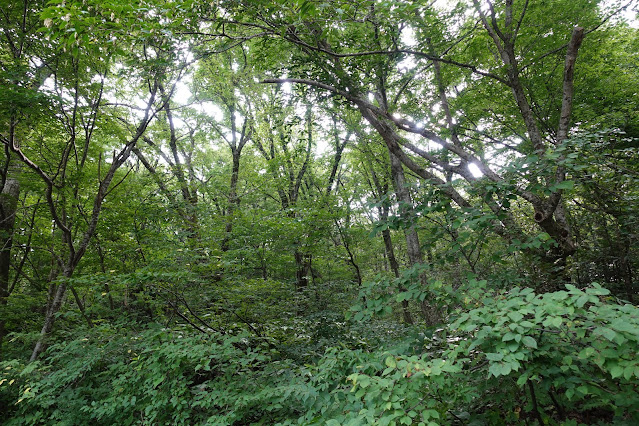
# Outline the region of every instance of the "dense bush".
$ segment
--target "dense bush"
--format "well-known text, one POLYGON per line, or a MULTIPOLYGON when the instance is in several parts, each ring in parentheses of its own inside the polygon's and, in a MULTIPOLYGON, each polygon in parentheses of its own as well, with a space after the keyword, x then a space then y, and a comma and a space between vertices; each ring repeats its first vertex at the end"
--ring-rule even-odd
POLYGON ((195 424, 199 423, 229 424, 261 420, 267 424, 286 403, 277 387, 290 381, 291 370, 287 363, 273 358, 267 347, 253 341, 246 335, 226 336, 191 336, 157 327, 135 334, 104 326, 87 332, 86 337, 54 345, 48 351, 45 363, 36 362, 25 366, 13 361, 3 363, 2 396, 6 406, 5 415, 11 415, 6 424, 195 424))
POLYGON ((568 285, 567 290, 537 295, 530 289, 514 289, 509 292, 487 292, 482 299, 468 300, 473 309, 459 310, 450 326, 432 333, 432 337, 394 338, 394 346, 376 350, 354 349, 352 344, 329 348, 315 364, 295 363, 282 355, 271 341, 244 334, 191 335, 188 331, 169 330, 156 325, 138 333, 105 325, 87 330, 73 340, 51 346, 44 361, 25 365, 15 360, 1 363, 0 400, 5 424, 329 424, 429 424, 517 422, 527 418, 546 423, 574 424, 600 421, 632 424, 639 421, 639 356, 639 308, 613 300, 605 289, 596 284, 583 290, 568 285))

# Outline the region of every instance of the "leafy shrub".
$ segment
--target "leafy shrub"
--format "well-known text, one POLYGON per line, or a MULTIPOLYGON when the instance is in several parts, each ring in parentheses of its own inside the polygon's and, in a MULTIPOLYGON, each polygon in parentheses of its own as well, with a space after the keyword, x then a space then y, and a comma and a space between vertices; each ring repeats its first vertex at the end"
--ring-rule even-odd
MULTIPOLYGON (((453 330, 469 332, 455 347, 454 352, 469 357, 473 369, 485 364, 490 378, 513 379, 522 392, 525 385, 529 394, 528 411, 541 412, 543 406, 550 406, 549 413, 560 419, 595 408, 612 418, 639 421, 639 398, 636 390, 639 379, 639 308, 628 304, 610 303, 609 291, 596 284, 583 290, 567 284, 567 290, 537 295, 530 289, 515 289, 503 294, 495 294, 480 307, 463 314, 450 326, 453 330)), ((507 407, 515 411, 519 407, 507 407)))
MULTIPOLYGON (((171 331, 157 326, 135 333, 102 324, 71 341, 50 346, 45 359, 25 366, 14 360, 0 364, 0 396, 5 424, 232 424, 425 425, 480 422, 490 424, 533 420, 544 424, 609 422, 635 424, 639 421, 639 308, 614 301, 605 288, 595 284, 582 290, 568 284, 565 291, 537 295, 530 289, 515 288, 508 292, 483 292, 483 298, 462 296, 471 308, 457 311, 453 323, 432 333, 432 337, 407 340, 394 339, 395 344, 373 351, 369 345, 328 347, 316 364, 297 365, 265 342, 247 335, 191 335, 183 331, 171 331)), ((317 333, 326 333, 319 321, 317 333)))
MULTIPOLYGON (((639 418, 639 397, 637 391, 639 372, 639 309, 632 305, 616 303, 602 286, 594 284, 583 290, 568 284, 567 290, 537 295, 530 289, 514 289, 508 292, 486 292, 483 298, 461 297, 475 308, 458 312, 454 322, 428 339, 420 354, 411 355, 403 348, 378 353, 364 353, 360 351, 336 350, 327 352, 317 366, 318 371, 313 380, 316 388, 330 395, 318 394, 316 406, 307 408, 305 420, 311 423, 320 419, 330 424, 432 424, 460 422, 514 423, 530 418, 541 423, 570 422, 638 422, 639 418), (340 383, 332 388, 321 383, 340 383), (339 380, 340 373, 348 380, 339 380)), ((369 310, 376 305, 370 303, 363 308, 369 310)))
MULTIPOLYGON (((474 309, 458 312, 457 320, 433 337, 421 355, 406 356, 399 353, 388 353, 382 365, 380 355, 375 364, 364 365, 347 377, 351 383, 350 406, 358 409, 352 423, 373 421, 377 424, 403 424, 463 421, 514 422, 530 417, 542 423, 571 420, 588 422, 597 420, 639 422, 639 309, 633 305, 615 303, 609 296, 609 291, 596 284, 583 290, 568 284, 567 290, 538 295, 528 288, 516 288, 508 292, 488 292, 482 301, 472 298, 467 301, 478 305, 474 309)), ((343 416, 338 419, 341 425, 349 422, 350 417, 343 416)))
POLYGON ((277 387, 282 383, 290 383, 289 369, 285 362, 273 359, 267 348, 250 340, 247 335, 227 336, 190 336, 156 327, 137 334, 130 334, 104 326, 87 333, 87 337, 54 345, 48 350, 45 362, 37 362, 24 366, 14 361, 2 363, 3 381, 0 391, 4 401, 14 400, 7 406, 13 415, 5 424, 196 424, 200 423, 219 424, 249 423, 261 419, 268 424, 279 410, 287 410, 286 403, 277 387))

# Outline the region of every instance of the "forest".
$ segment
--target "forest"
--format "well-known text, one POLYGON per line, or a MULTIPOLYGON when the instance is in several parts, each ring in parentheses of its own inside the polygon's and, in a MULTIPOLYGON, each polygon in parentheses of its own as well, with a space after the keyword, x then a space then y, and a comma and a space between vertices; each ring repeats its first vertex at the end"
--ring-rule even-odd
POLYGON ((0 423, 4 425, 540 425, 639 424, 639 2, 631 0, 0 0, 0 423))

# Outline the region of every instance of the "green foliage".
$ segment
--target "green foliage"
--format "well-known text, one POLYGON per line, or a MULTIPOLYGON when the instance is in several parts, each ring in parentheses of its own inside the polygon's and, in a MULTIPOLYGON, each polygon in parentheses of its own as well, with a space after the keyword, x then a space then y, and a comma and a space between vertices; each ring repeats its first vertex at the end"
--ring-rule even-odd
POLYGON ((17 178, 21 187, 14 227, 3 217, 0 295, 0 421, 4 424, 363 424, 638 423, 639 317, 635 302, 637 297, 639 181, 636 30, 604 17, 598 1, 495 2, 485 11, 501 42, 494 43, 469 0, 448 7, 417 1, 247 1, 63 0, 22 2, 11 0, 2 5, 0 45, 0 134, 4 148, 0 182, 17 178), (566 43, 575 24, 587 28, 575 67, 574 107, 567 138, 558 137, 566 43), (39 336, 45 311, 62 284, 69 289, 52 331, 39 336), (404 176, 390 166, 389 141, 401 145, 404 176), (262 84, 263 78, 310 78, 311 85, 262 84), (49 346, 39 361, 24 363, 39 337, 49 346), (107 186, 106 172, 119 158, 124 162, 107 186), (496 53, 499 44, 514 52, 508 64, 496 53), (531 128, 538 127, 542 149, 532 145, 531 128), (405 233, 414 229, 421 244, 408 244, 405 233), (147 97, 150 122, 140 122, 147 97), (516 103, 511 89, 522 90, 516 103))
POLYGON ((266 423, 288 405, 277 387, 287 382, 290 371, 286 363, 276 360, 267 348, 246 335, 226 336, 191 336, 157 327, 138 333, 128 333, 122 329, 102 326, 87 332, 84 337, 54 345, 49 349, 46 363, 33 363, 25 366, 13 361, 2 364, 2 395, 6 405, 5 415, 14 414, 6 424, 37 424, 46 423, 69 424, 231 424, 261 419, 266 423))
POLYGON ((486 366, 489 377, 499 378, 503 376, 512 378, 522 390, 524 385, 534 386, 538 394, 550 404, 549 397, 559 399, 553 410, 562 411, 558 408, 562 405, 578 410, 600 408, 620 419, 635 415, 639 400, 635 397, 639 368, 636 353, 639 346, 639 309, 629 304, 620 305, 611 300, 610 292, 596 283, 583 290, 567 284, 567 290, 537 295, 530 289, 515 289, 505 294, 490 294, 481 307, 461 314, 451 326, 453 330, 469 332, 455 349, 456 353, 471 357, 471 366, 486 366))
MULTIPOLYGON (((396 401, 426 401, 428 397, 441 399, 436 408, 450 421, 461 414, 479 419, 516 419, 522 416, 560 420, 583 413, 586 418, 590 412, 608 419, 637 421, 636 412, 639 402, 636 393, 639 369, 637 354, 639 346, 639 310, 633 305, 616 303, 607 290, 596 283, 582 290, 567 284, 567 290, 537 295, 529 288, 500 292, 481 291, 480 283, 473 281, 469 287, 478 290, 459 301, 472 309, 458 309, 457 319, 430 339, 422 356, 394 356, 385 358, 385 371, 350 376, 358 395, 366 401, 377 401, 373 411, 378 420, 401 415, 402 404, 387 405, 374 399, 379 391, 391 396, 397 389, 398 369, 405 378, 424 381, 418 386, 402 384, 402 394, 396 401), (496 394, 501 402, 497 407, 485 401, 486 394, 496 394), (534 393, 537 402, 532 404, 530 391, 534 393), (425 387, 434 393, 423 394, 425 387), (444 371, 435 368, 446 364, 444 371), (436 379, 443 372, 448 374, 436 379), (401 410, 394 413, 390 408, 401 410)), ((364 310, 357 309, 356 315, 363 318, 375 314, 376 301, 371 301, 364 310)), ((411 295, 409 290, 396 296, 398 300, 411 295)), ((362 408, 361 415, 372 413, 362 408)))
POLYGON ((508 292, 480 292, 467 303, 474 308, 458 311, 456 321, 427 337, 393 338, 384 350, 379 342, 362 350, 342 345, 327 349, 315 364, 295 364, 262 340, 246 334, 191 335, 189 331, 173 331, 157 326, 134 332, 105 324, 79 333, 75 339, 52 345, 43 361, 25 365, 15 360, 1 363, 0 401, 3 405, 6 424, 60 423, 65 424, 138 424, 162 423, 181 424, 448 424, 458 421, 519 421, 540 416, 548 423, 599 416, 610 421, 638 421, 636 385, 639 375, 639 308, 617 303, 602 286, 595 284, 582 290, 568 284, 567 290, 537 295, 530 289, 514 289, 508 292), (487 396, 500 404, 485 401, 487 396))

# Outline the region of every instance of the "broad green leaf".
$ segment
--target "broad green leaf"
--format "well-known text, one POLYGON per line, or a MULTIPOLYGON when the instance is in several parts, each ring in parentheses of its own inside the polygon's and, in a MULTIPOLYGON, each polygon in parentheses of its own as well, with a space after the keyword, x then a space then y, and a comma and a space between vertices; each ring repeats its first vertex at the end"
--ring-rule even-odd
POLYGON ((502 341, 506 342, 515 339, 516 334, 512 333, 513 332, 508 332, 503 336, 502 341))
POLYGON ((622 376, 624 372, 624 368, 622 366, 618 365, 615 365, 610 368, 610 373, 613 379, 618 377, 622 376))
POLYGON ((507 314, 510 319, 515 322, 518 322, 522 320, 524 316, 519 312, 517 311, 512 311, 507 314))
POLYGON ((390 368, 396 368, 397 365, 396 360, 394 356, 387 356, 385 360, 385 365, 390 368))
POLYGON ((524 336, 522 340, 523 344, 531 348, 537 348, 537 341, 532 337, 528 336, 524 336))
POLYGON ((499 353, 486 353, 486 358, 491 361, 500 361, 503 359, 504 355, 505 354, 499 353))
POLYGON ((615 331, 609 328, 605 327, 597 327, 593 332, 594 335, 600 335, 611 341, 613 341, 617 334, 615 331))

